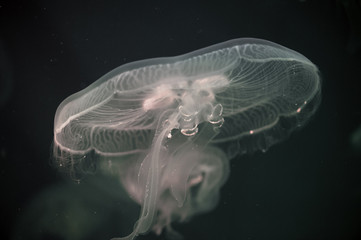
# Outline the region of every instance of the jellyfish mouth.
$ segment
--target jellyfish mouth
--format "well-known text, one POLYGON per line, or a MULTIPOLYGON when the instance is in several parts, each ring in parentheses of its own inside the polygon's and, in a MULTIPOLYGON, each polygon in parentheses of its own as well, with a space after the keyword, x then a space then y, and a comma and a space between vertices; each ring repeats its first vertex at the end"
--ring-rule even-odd
POLYGON ((188 136, 192 136, 198 133, 198 125, 203 122, 208 122, 215 126, 214 127, 218 128, 222 126, 224 122, 224 119, 222 115, 223 111, 223 106, 219 103, 215 105, 208 103, 203 106, 201 110, 190 113, 186 112, 186 108, 182 104, 178 110, 180 114, 179 125, 180 130, 183 135, 188 136))
POLYGON ((223 111, 223 106, 219 103, 216 102, 216 94, 223 91, 229 86, 230 82, 227 77, 220 75, 212 75, 212 76, 193 78, 181 78, 178 82, 170 84, 165 83, 152 90, 143 103, 143 110, 147 112, 148 111, 163 110, 173 108, 178 112, 178 125, 182 134, 186 136, 192 136, 198 133, 198 125, 203 122, 208 122, 218 127, 222 126, 224 119, 222 115, 223 111))
POLYGON ((182 135, 191 136, 195 135, 198 131, 198 125, 203 122, 208 122, 216 127, 220 127, 224 124, 223 111, 223 106, 219 103, 217 103, 215 97, 216 93, 221 92, 225 87, 229 85, 229 81, 223 76, 217 75, 196 80, 191 86, 191 88, 184 92, 181 97, 180 102, 178 109, 180 116, 179 124, 182 135))

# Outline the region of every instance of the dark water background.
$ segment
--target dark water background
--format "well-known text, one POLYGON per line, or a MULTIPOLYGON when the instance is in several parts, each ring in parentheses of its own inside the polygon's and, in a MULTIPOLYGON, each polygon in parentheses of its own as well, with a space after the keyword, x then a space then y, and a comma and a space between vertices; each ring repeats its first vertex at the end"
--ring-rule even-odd
MULTIPOLYGON (((347 0, 311 1, 281 0, 227 1, 196 1, 189 3, 177 1, 42 1, 6 1, 0 3, 0 129, 1 239, 90 239, 107 239, 125 234, 119 230, 116 214, 123 211, 136 212, 136 208, 123 209, 119 201, 116 184, 108 179, 86 180, 78 185, 62 177, 50 164, 54 114, 57 107, 64 98, 84 88, 112 69, 125 63, 148 58, 178 55, 234 38, 245 37, 263 38, 280 44, 304 54, 319 67, 323 77, 322 102, 319 111, 307 126, 282 143, 272 147, 268 152, 239 157, 231 161, 231 176, 222 190, 220 202, 214 211, 194 218, 188 223, 174 226, 188 239, 246 240, 281 239, 361 239, 361 150, 351 144, 350 138, 361 122, 360 88, 361 50, 361 18, 360 1, 347 0)), ((157 239, 155 235, 149 234, 138 239, 157 239)), ((131 218, 128 227, 134 225, 131 218)))

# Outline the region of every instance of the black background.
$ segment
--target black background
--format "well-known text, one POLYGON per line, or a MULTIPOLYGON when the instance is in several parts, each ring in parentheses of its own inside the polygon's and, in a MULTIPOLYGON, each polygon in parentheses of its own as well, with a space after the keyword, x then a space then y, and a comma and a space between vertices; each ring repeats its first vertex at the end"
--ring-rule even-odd
MULTIPOLYGON (((307 1, 285 0, 221 1, 215 3, 208 1, 98 1, 28 1, 0 2, 0 68, 1 72, 0 97, 1 219, 1 239, 103 239, 127 234, 117 230, 117 222, 106 221, 75 237, 66 238, 61 234, 56 235, 40 225, 35 236, 22 230, 22 223, 36 225, 42 215, 62 214, 61 208, 53 212, 45 207, 29 213, 30 204, 41 194, 67 182, 72 190, 74 183, 68 183, 50 163, 53 132, 53 120, 56 109, 63 99, 87 86, 109 71, 125 63, 148 58, 178 55, 231 39, 243 37, 263 38, 275 42, 302 53, 319 67, 323 81, 321 106, 312 121, 300 131, 295 133, 286 141, 271 148, 268 152, 239 157, 231 160, 231 177, 222 189, 220 202, 214 211, 193 218, 190 222, 174 226, 187 239, 260 239, 361 239, 361 168, 360 151, 350 146, 350 136, 361 123, 360 90, 359 86, 361 63, 361 14, 359 1, 307 1)), ((61 195, 65 202, 72 201, 73 196, 70 190, 61 195)), ((90 188, 89 198, 102 194, 100 189, 90 188)), ((138 239, 156 239, 156 235, 150 234, 138 239)), ((56 203, 59 199, 51 195, 47 201, 56 203)), ((66 226, 58 225, 61 232, 67 232, 66 226)), ((82 182, 75 188, 82 189, 82 182)), ((87 206, 87 197, 82 202, 87 206)))

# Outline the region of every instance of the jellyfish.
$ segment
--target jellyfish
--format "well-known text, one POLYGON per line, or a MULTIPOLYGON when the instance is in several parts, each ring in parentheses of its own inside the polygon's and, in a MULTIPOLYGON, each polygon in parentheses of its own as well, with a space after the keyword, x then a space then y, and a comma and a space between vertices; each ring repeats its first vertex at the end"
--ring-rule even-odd
POLYGON ((265 151, 274 144, 284 139, 297 128, 304 126, 318 108, 321 92, 321 82, 318 69, 311 61, 301 54, 280 45, 262 39, 240 38, 208 47, 180 56, 143 60, 121 66, 108 73, 85 89, 70 96, 61 103, 56 112, 54 123, 54 158, 59 168, 64 168, 71 173, 84 172, 96 164, 101 170, 117 177, 131 199, 141 206, 138 220, 134 224, 133 231, 127 236, 113 239, 131 240, 150 231, 160 235, 164 231, 171 235, 178 236, 177 232, 172 229, 172 223, 186 221, 198 214, 212 210, 217 204, 221 187, 225 183, 230 171, 229 160, 235 156, 259 150, 265 151))

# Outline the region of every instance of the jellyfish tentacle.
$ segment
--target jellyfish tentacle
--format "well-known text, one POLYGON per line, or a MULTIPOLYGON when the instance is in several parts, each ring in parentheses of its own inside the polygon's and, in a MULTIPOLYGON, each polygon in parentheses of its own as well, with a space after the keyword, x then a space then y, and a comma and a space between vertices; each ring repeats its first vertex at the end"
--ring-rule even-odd
POLYGON ((149 168, 146 172, 147 176, 146 186, 145 187, 143 201, 139 218, 135 224, 133 232, 129 235, 125 237, 112 239, 113 240, 131 240, 140 234, 145 233, 151 229, 155 215, 157 210, 158 190, 160 179, 160 165, 159 161, 161 158, 161 154, 164 150, 163 146, 164 141, 169 138, 168 137, 170 131, 175 128, 178 128, 178 124, 179 114, 174 114, 168 117, 168 113, 164 113, 159 122, 152 146, 150 151, 144 160, 145 161, 149 161, 149 168))

